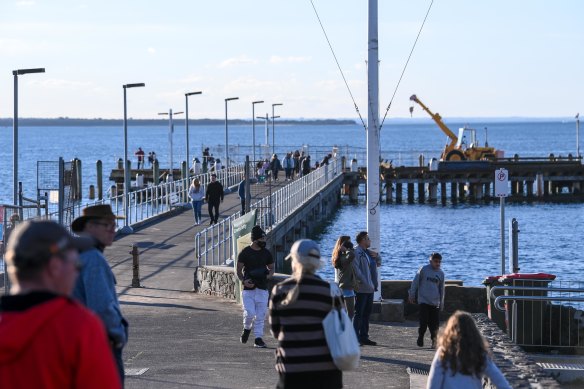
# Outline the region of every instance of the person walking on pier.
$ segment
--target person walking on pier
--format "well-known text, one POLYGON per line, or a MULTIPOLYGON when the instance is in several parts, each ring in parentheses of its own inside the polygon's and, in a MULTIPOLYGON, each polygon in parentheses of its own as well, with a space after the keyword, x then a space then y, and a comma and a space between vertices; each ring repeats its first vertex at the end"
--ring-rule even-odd
POLYGON ((369 339, 369 321, 373 306, 373 296, 377 288, 376 282, 377 278, 377 261, 381 260, 378 254, 368 249, 371 244, 367 231, 362 231, 357 234, 356 239, 357 245, 355 249, 355 258, 353 262, 353 268, 359 284, 355 300, 355 312, 353 320, 353 325, 359 341, 361 345, 369 345, 374 346, 378 343, 369 339))
POLYGON ((511 389, 511 385, 491 359, 488 344, 479 331, 473 318, 468 312, 456 311, 450 318, 439 338, 438 347, 431 365, 427 385, 427 389, 454 389, 461 388, 482 389, 483 376, 487 376, 492 384, 499 389, 511 389))
POLYGON ((409 301, 410 303, 419 305, 419 325, 417 345, 422 348, 424 344, 424 337, 427 328, 429 328, 432 342, 431 348, 436 348, 436 344, 439 325, 439 312, 444 308, 445 282, 445 277, 444 272, 440 269, 442 258, 441 254, 435 252, 430 255, 428 264, 420 268, 416 274, 409 290, 409 301))
POLYGON ((287 154, 284 160, 284 165, 285 175, 286 181, 291 180, 292 180, 293 176, 294 165, 294 161, 291 153, 287 153, 287 154))
POLYGON ((91 239, 73 237, 60 225, 51 221, 27 221, 16 228, 8 241, 6 258, 7 270, 12 284, 11 295, 3 296, 0 301, 0 388, 120 388, 120 382, 102 323, 93 313, 69 297, 78 274, 79 251, 91 247, 91 239))
POLYGON ((246 192, 245 188, 246 184, 246 179, 244 179, 239 183, 238 188, 238 196, 240 200, 241 204, 241 215, 244 215, 246 212, 246 192))
POLYGON ((302 158, 301 167, 302 176, 304 176, 308 175, 311 171, 311 160, 310 155, 307 155, 303 160, 302 158))
POLYGON ((259 348, 267 347, 263 340, 264 327, 269 295, 268 290, 268 278, 272 276, 274 272, 274 263, 273 258, 270 252, 266 247, 266 233, 258 226, 254 226, 251 233, 252 244, 243 249, 238 256, 237 263, 237 275, 243 286, 242 296, 243 306, 243 331, 240 338, 241 343, 247 343, 253 325, 255 338, 254 343, 254 347, 259 348))
POLYGON ((205 195, 205 200, 208 204, 208 210, 210 218, 210 225, 218 222, 219 214, 219 207, 220 203, 224 201, 224 190, 222 185, 217 179, 217 175, 212 173, 211 178, 211 182, 207 185, 207 189, 205 195))
POLYGON ((136 152, 135 151, 135 155, 137 158, 137 169, 144 169, 144 158, 145 154, 141 147, 140 146, 136 152))
POLYGON ((195 221, 195 225, 200 224, 202 219, 201 212, 203 200, 205 197, 205 192, 200 183, 199 178, 194 178, 189 188, 189 196, 191 199, 194 216, 195 221))
POLYGON ((116 232, 116 219, 122 219, 113 213, 110 205, 97 205, 87 207, 82 211, 82 215, 72 222, 71 228, 74 233, 92 238, 94 243, 93 247, 81 253, 80 258, 82 268, 72 295, 100 317, 105 326, 122 384, 124 383, 124 371, 122 353, 128 339, 128 323, 122 314, 119 302, 115 288, 116 280, 104 254, 105 248, 112 245, 116 232))
POLYGON ((333 308, 343 304, 341 296, 331 297, 331 285, 314 273, 323 265, 318 244, 310 239, 295 241, 287 258, 292 258, 292 277, 274 286, 270 302, 269 315, 271 333, 279 341, 276 353, 276 369, 279 374, 278 388, 343 388, 342 371, 337 368, 333 361, 325 336, 322 321, 333 308))
POLYGON ((332 256, 332 263, 335 270, 335 279, 343 293, 345 304, 349 318, 353 320, 355 307, 355 291, 359 288, 353 267, 353 260, 355 259, 355 255, 350 237, 344 235, 339 237, 333 249, 332 256))
POLYGON ((278 174, 281 169, 282 171, 282 167, 281 163, 276 154, 273 154, 272 158, 270 162, 270 170, 272 173, 272 177, 274 181, 278 181, 278 174))

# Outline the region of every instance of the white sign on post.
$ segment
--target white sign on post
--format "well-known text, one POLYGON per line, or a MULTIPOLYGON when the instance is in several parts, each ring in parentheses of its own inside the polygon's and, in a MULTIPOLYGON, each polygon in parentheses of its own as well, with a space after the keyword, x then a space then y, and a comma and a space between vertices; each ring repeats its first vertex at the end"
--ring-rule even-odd
POLYGON ((509 194, 509 189, 508 170, 503 168, 495 170, 495 197, 507 197, 509 194))

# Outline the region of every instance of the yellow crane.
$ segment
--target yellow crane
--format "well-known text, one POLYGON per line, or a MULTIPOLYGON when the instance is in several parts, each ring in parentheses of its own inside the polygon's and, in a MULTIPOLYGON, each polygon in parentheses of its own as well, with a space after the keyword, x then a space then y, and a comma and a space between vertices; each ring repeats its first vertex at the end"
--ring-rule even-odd
MULTIPOLYGON (((455 135, 444 123, 441 116, 437 113, 433 113, 426 105, 421 102, 415 94, 410 97, 410 100, 418 104, 428 113, 438 126, 448 137, 449 141, 441 155, 440 160, 445 161, 476 160, 495 160, 497 149, 490 147, 485 143, 484 147, 479 146, 476 134, 476 130, 471 128, 466 127, 460 128, 458 136, 455 135)), ((410 106, 410 113, 413 113, 413 106, 410 106)))

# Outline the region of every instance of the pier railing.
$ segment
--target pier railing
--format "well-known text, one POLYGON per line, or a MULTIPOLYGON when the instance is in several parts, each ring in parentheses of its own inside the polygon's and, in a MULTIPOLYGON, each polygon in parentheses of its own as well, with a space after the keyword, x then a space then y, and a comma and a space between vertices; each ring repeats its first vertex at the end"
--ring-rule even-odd
MULTIPOLYGON (((226 188, 236 185, 244 178, 244 165, 237 165, 215 172, 210 172, 175 181, 165 182, 158 185, 132 191, 127 194, 114 195, 106 199, 88 203, 78 203, 64 209, 66 215, 63 219, 63 224, 68 227, 75 218, 81 215, 82 209, 89 206, 103 204, 110 204, 114 213, 118 216, 123 216, 127 218, 127 223, 131 226, 148 220, 153 217, 169 212, 176 207, 182 206, 190 201, 188 195, 188 189, 193 179, 198 178, 204 189, 211 180, 211 174, 217 174, 217 180, 226 188), (128 215, 124 215, 124 200, 128 201, 128 215)), ((48 213, 48 219, 59 220, 58 212, 48 213)), ((124 226, 125 220, 117 220, 118 227, 124 226)))
POLYGON ((518 345, 548 349, 584 349, 584 281, 554 281, 528 280, 529 286, 520 285, 520 281, 512 285, 498 286, 491 288, 491 297, 497 310, 505 312, 506 322, 512 340, 518 345), (504 291, 505 295, 496 296, 504 291))
MULTIPOLYGON (((264 230, 268 231, 284 220, 288 216, 314 196, 317 196, 322 189, 342 172, 339 159, 332 159, 330 163, 319 168, 307 175, 297 179, 270 195, 250 205, 252 211, 257 209, 257 222, 264 230)), ((196 234, 195 239, 196 254, 198 266, 223 265, 230 259, 234 258, 232 234, 233 221, 241 216, 241 212, 238 212, 216 224, 209 227, 196 234)))

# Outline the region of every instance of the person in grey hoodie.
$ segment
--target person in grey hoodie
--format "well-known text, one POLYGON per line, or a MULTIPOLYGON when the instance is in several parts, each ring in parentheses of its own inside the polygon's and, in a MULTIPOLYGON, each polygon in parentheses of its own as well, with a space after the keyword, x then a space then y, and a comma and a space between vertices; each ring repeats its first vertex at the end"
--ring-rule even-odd
POLYGON ((374 346, 378 343, 369 339, 369 320, 373 306, 373 295, 377 288, 376 283, 372 280, 377 279, 376 262, 381 260, 378 254, 368 249, 371 244, 367 231, 363 231, 357 234, 356 239, 357 245, 354 252, 355 258, 353 261, 353 268, 358 284, 358 289, 355 299, 355 313, 353 319, 353 325, 359 341, 361 345, 369 345, 374 346))
POLYGON ((432 342, 432 348, 436 348, 436 344, 439 325, 439 312, 444 308, 445 282, 444 284, 445 277, 444 272, 440 269, 442 258, 441 254, 435 252, 430 255, 429 263, 418 270, 409 290, 409 302, 413 304, 419 304, 419 325, 417 345, 422 348, 424 344, 423 340, 427 328, 429 328, 432 342))

